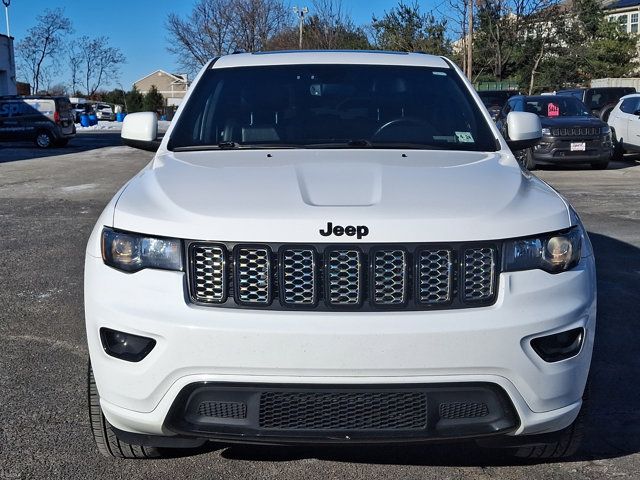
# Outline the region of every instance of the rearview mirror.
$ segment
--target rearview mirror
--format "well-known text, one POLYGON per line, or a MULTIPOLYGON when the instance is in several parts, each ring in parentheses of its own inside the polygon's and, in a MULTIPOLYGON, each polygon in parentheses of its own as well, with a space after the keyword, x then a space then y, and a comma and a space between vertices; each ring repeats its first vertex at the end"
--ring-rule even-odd
POLYGON ((507 115, 506 124, 506 136, 505 140, 512 151, 523 150, 535 146, 540 140, 542 136, 542 129, 540 119, 537 114, 525 112, 511 112, 507 115))
POLYGON ((161 142, 157 139, 158 127, 158 122, 156 112, 140 112, 127 115, 124 119, 122 127, 121 137, 124 144, 136 148, 156 152, 161 142))

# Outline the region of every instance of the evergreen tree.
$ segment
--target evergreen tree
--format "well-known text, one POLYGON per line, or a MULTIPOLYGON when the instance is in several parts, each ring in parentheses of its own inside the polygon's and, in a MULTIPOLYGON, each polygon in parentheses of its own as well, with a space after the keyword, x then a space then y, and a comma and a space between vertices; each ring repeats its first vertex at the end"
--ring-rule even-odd
POLYGON ((144 97, 143 102, 143 110, 157 112, 163 109, 165 105, 164 97, 159 93, 156 86, 152 85, 150 89, 144 97))
POLYGON ((400 1, 396 7, 385 13, 383 17, 379 19, 374 17, 372 21, 372 27, 376 45, 380 49, 412 52, 419 51, 437 55, 448 55, 451 51, 451 46, 446 34, 446 20, 439 20, 431 13, 423 13, 420 9, 418 2, 408 5, 400 1))
POLYGON ((144 107, 144 97, 134 85, 132 90, 126 93, 126 107, 128 113, 133 113, 143 111, 144 107))

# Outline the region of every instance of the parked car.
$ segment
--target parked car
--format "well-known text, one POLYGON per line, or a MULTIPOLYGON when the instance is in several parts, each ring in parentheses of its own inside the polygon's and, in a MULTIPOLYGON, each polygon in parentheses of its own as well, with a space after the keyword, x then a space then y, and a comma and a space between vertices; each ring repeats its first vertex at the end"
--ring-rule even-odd
POLYGON ((93 109, 90 104, 86 104, 84 105, 79 105, 75 108, 74 109, 74 119, 75 123, 80 123, 81 121, 81 116, 84 115, 89 115, 97 113, 93 110, 93 109))
POLYGON ((0 97, 0 140, 33 140, 39 148, 47 148, 53 146, 65 146, 76 133, 74 121, 74 114, 68 98, 60 96, 53 97, 39 96, 10 96, 8 97, 0 97))
POLYGON ((508 100, 510 98, 521 93, 516 90, 483 90, 478 92, 478 94, 494 120, 498 117, 500 111, 508 100))
POLYGON ((564 164, 587 163, 595 169, 606 169, 613 153, 611 133, 608 125, 592 115, 581 101, 573 97, 548 95, 544 96, 518 96, 510 98, 497 121, 499 126, 506 135, 508 129, 506 119, 510 112, 533 112, 541 118, 543 139, 535 146, 519 152, 518 155, 525 167, 531 170, 535 169, 537 164, 564 164))
POLYGON ((106 104, 96 104, 94 108, 95 108, 96 115, 98 120, 109 121, 114 121, 116 117, 111 106, 106 104))
MULTIPOLYGON (((162 447, 195 447, 209 440, 229 442, 360 444, 476 439, 484 445, 508 447, 515 455, 539 459, 569 456, 576 451, 584 428, 585 392, 595 332, 596 286, 593 252, 584 227, 565 199, 534 175, 525 175, 510 150, 534 145, 542 135, 539 116, 511 111, 507 119, 509 137, 502 136, 461 71, 447 58, 416 53, 304 51, 227 55, 208 62, 191 88, 151 163, 116 194, 99 218, 88 242, 85 261, 85 315, 90 361, 88 376, 90 422, 98 450, 108 456, 139 458, 162 456, 162 447)), ((125 144, 148 148, 156 141, 158 121, 154 112, 128 114, 121 130, 125 144)))
POLYGON ((625 152, 640 152, 640 94, 633 94, 622 97, 609 116, 608 123, 611 127, 614 144, 614 151, 613 158, 617 160, 622 159, 625 152))
POLYGON ((594 115, 606 122, 613 108, 622 96, 637 92, 634 87, 598 87, 596 88, 580 88, 561 90, 556 92, 557 95, 566 96, 572 96, 583 102, 591 112, 594 115))

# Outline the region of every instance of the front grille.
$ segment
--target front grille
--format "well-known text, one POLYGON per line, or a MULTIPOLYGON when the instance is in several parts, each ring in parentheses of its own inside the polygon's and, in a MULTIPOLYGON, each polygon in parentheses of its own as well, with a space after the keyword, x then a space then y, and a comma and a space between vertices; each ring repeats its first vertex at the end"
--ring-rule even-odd
POLYGON ((373 245, 365 244, 354 246, 264 244, 253 245, 192 242, 187 244, 189 287, 190 298, 194 303, 213 306, 287 309, 291 308, 333 310, 411 309, 415 310, 474 307, 492 304, 495 300, 499 270, 498 243, 438 245, 373 245))
POLYGON ((236 298, 238 302, 246 304, 267 305, 271 302, 272 281, 271 258, 270 250, 265 247, 237 247, 234 253, 236 298))
POLYGON ((425 304, 445 304, 451 301, 453 291, 453 266, 452 251, 445 249, 426 249, 419 252, 418 267, 417 266, 418 280, 417 294, 419 302, 425 304))
POLYGON ((372 268, 373 284, 373 303, 380 305, 400 305, 405 303, 407 294, 407 274, 408 266, 405 251, 399 249, 395 250, 378 250, 373 255, 373 264, 372 268))
POLYGON ((363 291, 362 284, 362 265, 361 252, 358 250, 338 249, 329 252, 326 269, 327 275, 327 283, 328 301, 331 305, 340 306, 356 306, 361 303, 363 291))
POLYGON ((587 136, 591 136, 600 135, 601 131, 600 127, 569 127, 565 128, 552 128, 551 131, 552 136, 556 137, 560 136, 561 137, 570 136, 574 137, 587 136))
POLYGON ((274 391, 262 393, 260 398, 259 419, 259 427, 266 429, 303 430, 421 430, 427 427, 427 401, 426 394, 421 392, 293 392, 274 391))
POLYGON ((464 298, 466 302, 484 301, 494 296, 495 255, 495 250, 491 248, 475 248, 473 249, 466 249, 464 255, 464 266, 463 270, 464 282, 464 298))

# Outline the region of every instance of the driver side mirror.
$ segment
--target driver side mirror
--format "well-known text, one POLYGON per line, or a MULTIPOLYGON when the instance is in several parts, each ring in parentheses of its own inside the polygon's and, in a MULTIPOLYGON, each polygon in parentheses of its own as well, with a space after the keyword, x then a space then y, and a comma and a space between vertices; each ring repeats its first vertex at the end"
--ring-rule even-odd
POLYGON ((506 123, 506 134, 505 139, 509 147, 512 151, 523 150, 534 146, 539 142, 542 137, 542 129, 540 119, 537 114, 526 112, 511 112, 507 114, 506 123))
POLYGON ((125 145, 144 150, 156 152, 161 142, 157 139, 158 127, 158 122, 156 112, 140 112, 130 114, 125 117, 123 122, 121 136, 122 140, 125 145))

